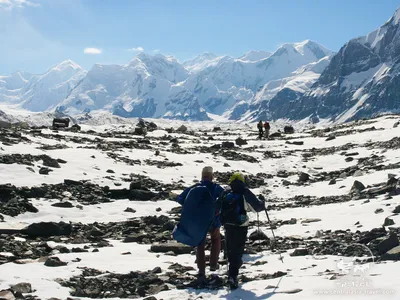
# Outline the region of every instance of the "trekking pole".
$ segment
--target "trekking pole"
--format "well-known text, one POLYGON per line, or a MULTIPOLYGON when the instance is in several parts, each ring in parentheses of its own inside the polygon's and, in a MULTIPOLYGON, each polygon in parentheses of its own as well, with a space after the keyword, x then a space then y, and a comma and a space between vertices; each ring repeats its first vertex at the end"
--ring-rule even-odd
MULTIPOLYGON (((264 209, 267 217, 267 219, 269 223, 272 234, 274 240, 273 244, 276 244, 276 239, 272 226, 272 224, 269 217, 267 210, 267 208, 264 209)), ((279 253, 279 260, 281 260, 283 264, 283 259, 283 258, 280 252, 279 253)), ((271 246, 271 251, 272 249, 272 244, 271 246)))

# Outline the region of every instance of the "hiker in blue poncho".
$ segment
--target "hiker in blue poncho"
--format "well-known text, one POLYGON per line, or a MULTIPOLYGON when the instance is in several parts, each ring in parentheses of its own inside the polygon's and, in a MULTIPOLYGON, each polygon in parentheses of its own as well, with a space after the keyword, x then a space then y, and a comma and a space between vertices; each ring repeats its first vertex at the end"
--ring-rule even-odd
POLYGON ((202 171, 200 182, 186 189, 182 194, 177 197, 177 202, 183 206, 180 221, 174 230, 173 235, 178 242, 197 247, 196 254, 196 260, 198 268, 198 284, 204 283, 206 278, 205 273, 206 266, 205 255, 205 245, 207 232, 211 238, 210 271, 214 271, 219 268, 218 261, 221 245, 220 229, 221 225, 219 213, 216 208, 216 202, 218 198, 224 190, 221 186, 213 182, 213 171, 212 167, 204 167, 202 171))

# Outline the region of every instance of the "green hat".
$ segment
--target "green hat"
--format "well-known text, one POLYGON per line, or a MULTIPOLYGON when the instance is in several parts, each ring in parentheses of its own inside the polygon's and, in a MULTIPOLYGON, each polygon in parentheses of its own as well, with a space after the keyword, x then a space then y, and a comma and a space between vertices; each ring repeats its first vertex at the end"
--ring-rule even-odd
POLYGON ((231 176, 229 180, 229 184, 231 184, 233 181, 238 180, 243 181, 241 182, 245 183, 245 179, 244 175, 239 172, 234 173, 232 176, 231 176))

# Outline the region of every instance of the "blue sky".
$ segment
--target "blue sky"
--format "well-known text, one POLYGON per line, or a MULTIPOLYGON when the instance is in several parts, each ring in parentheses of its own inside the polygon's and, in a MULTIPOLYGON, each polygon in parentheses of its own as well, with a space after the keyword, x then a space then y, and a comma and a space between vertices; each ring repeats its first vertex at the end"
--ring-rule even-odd
POLYGON ((238 56, 251 49, 273 51, 282 44, 310 39, 336 51, 349 39, 366 34, 380 26, 391 17, 400 4, 399 0, 245 0, 120 0, 0 0, 0 74, 7 74, 16 70, 24 70, 36 73, 42 73, 51 66, 66 59, 71 59, 88 69, 95 63, 127 63, 139 51, 172 55, 183 61, 203 52, 209 52, 238 56))

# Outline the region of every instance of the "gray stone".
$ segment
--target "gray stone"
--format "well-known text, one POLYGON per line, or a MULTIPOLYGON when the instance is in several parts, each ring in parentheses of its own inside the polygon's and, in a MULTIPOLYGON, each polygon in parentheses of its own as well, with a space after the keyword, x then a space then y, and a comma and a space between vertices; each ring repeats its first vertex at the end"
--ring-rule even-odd
POLYGON ((181 125, 176 131, 178 132, 185 133, 189 130, 188 129, 185 125, 181 125))
POLYGON ((395 224, 395 222, 390 218, 389 217, 385 218, 385 220, 383 226, 390 226, 395 224))
POLYGON ((46 260, 44 265, 50 267, 57 267, 66 266, 67 264, 67 263, 62 261, 57 257, 51 257, 46 260))
POLYGON ((11 288, 14 292, 18 292, 23 294, 26 293, 32 293, 32 287, 30 283, 23 282, 15 285, 12 285, 11 288))
POLYGON ((337 179, 332 179, 331 181, 330 179, 329 185, 335 185, 337 183, 336 180, 337 179))
POLYGON ((291 253, 290 256, 294 257, 295 256, 305 256, 310 254, 308 249, 304 248, 298 248, 294 250, 295 251, 291 253))
POLYGON ((39 223, 34 223, 25 228, 21 231, 22 233, 34 238, 39 237, 46 237, 57 236, 70 235, 72 231, 72 225, 64 222, 54 223, 56 222, 41 222, 39 223))
POLYGON ((356 180, 356 182, 355 180, 351 189, 351 193, 358 193, 364 190, 365 190, 365 186, 361 182, 356 180))
POLYGON ((247 142, 247 141, 239 137, 239 139, 238 137, 235 141, 236 145, 241 146, 249 144, 247 142))
POLYGON ((48 175, 52 170, 46 167, 43 167, 39 169, 39 174, 44 175, 48 175))
POLYGON ((302 172, 301 172, 299 176, 299 181, 302 182, 306 182, 310 180, 310 175, 306 173, 302 172))
POLYGON ((190 254, 192 250, 192 247, 184 245, 179 243, 173 242, 169 242, 167 243, 159 244, 157 243, 152 245, 150 249, 150 251, 157 253, 166 253, 171 251, 175 254, 190 254))
POLYGON ((262 240, 269 240, 269 239, 265 233, 260 230, 261 231, 257 230, 253 232, 249 235, 249 240, 253 241, 262 240))
POLYGON ((309 219, 302 220, 301 223, 304 224, 312 223, 316 222, 320 222, 322 220, 318 218, 307 218, 309 219))
POLYGON ((14 295, 11 291, 7 290, 3 290, 1 291, 0 292, 0 299, 3 300, 14 300, 16 299, 14 295))
POLYGON ((400 205, 398 205, 398 207, 397 205, 393 211, 393 213, 397 213, 396 214, 400 213, 400 205))
POLYGON ((51 206, 55 207, 64 208, 70 208, 74 207, 72 203, 68 201, 62 201, 64 202, 60 202, 52 204, 51 206))

